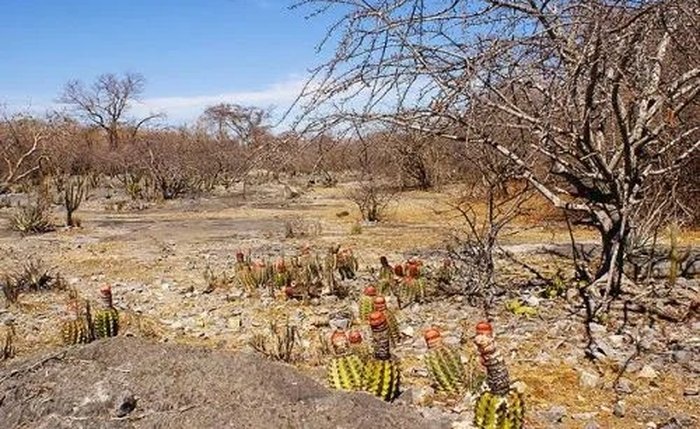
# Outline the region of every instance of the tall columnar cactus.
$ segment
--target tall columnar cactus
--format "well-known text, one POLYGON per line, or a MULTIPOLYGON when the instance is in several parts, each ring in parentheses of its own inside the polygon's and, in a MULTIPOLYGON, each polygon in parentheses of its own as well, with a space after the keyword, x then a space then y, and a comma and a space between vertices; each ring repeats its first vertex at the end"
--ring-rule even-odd
POLYGON ((280 257, 275 261, 274 268, 274 283, 277 289, 282 289, 286 286, 288 286, 291 280, 291 275, 284 258, 280 257))
POLYGON ((488 390, 483 393, 476 402, 474 422, 478 429, 519 429, 523 428, 524 412, 524 405, 522 395, 517 388, 511 385, 509 374, 503 358, 496 348, 491 325, 485 322, 477 324, 477 334, 474 340, 484 365, 487 371, 487 378, 488 390))
POLYGON ((119 314, 117 310, 113 305, 111 287, 107 285, 100 289, 101 301, 101 308, 96 312, 94 320, 96 337, 100 338, 113 337, 117 335, 119 330, 119 314))
POLYGON ((386 401, 392 401, 399 395, 400 381, 400 369, 398 360, 391 356, 389 330, 386 315, 382 312, 374 311, 369 318, 373 338, 374 354, 366 363, 364 369, 364 375, 363 390, 368 392, 386 401))
POLYGON ((375 296, 373 303, 373 308, 374 312, 380 312, 384 313, 387 320, 389 336, 392 345, 396 345, 400 338, 400 329, 399 325, 398 320, 395 313, 391 310, 387 308, 386 299, 382 296, 375 296))
POLYGON ((80 303, 78 299, 71 299, 68 304, 69 319, 65 320, 61 323, 61 335, 64 345, 87 344, 93 340, 93 337, 90 320, 82 314, 80 303))
POLYGON ((367 344, 363 342, 362 334, 358 331, 354 330, 348 333, 348 339, 349 345, 351 352, 360 358, 364 363, 371 357, 371 352, 367 344))
POLYGON ((353 353, 348 344, 348 340, 344 331, 336 330, 331 337, 331 344, 334 352, 334 356, 329 363, 327 369, 327 376, 329 384, 332 388, 349 391, 359 390, 362 388, 363 376, 363 363, 360 357, 353 353))
POLYGON ((433 380, 439 390, 448 394, 453 395, 459 394, 463 392, 467 386, 467 379, 463 364, 458 350, 444 344, 440 332, 435 328, 429 328, 424 333, 424 338, 428 347, 428 351, 426 357, 426 365, 433 380))
POLYGON ((374 303, 373 305, 374 299, 377 295, 377 291, 374 285, 370 285, 365 288, 361 297, 359 301, 359 318, 364 321, 368 320, 369 314, 373 311, 374 303))
POLYGON ((394 276, 394 271, 390 264, 389 266, 388 260, 385 256, 381 256, 380 259, 379 282, 378 283, 380 293, 385 294, 391 291, 393 287, 395 281, 394 276))

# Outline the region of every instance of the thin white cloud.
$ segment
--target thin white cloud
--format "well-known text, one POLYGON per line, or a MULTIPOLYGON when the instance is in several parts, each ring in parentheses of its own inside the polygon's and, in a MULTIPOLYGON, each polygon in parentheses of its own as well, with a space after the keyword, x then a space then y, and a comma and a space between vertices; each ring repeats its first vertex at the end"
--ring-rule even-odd
POLYGON ((293 102, 300 93, 305 82, 303 79, 289 79, 289 80, 273 84, 260 90, 234 92, 209 95, 203 95, 184 97, 179 96, 147 98, 143 99, 138 103, 133 104, 131 114, 135 116, 140 116, 152 113, 166 113, 169 122, 193 121, 201 114, 206 107, 220 103, 231 103, 264 107, 274 105, 284 108, 293 102))

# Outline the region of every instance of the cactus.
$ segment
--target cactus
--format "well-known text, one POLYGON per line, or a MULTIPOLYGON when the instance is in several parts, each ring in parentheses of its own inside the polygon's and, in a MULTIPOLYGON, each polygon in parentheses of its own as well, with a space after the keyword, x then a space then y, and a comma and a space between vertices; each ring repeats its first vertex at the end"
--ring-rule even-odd
POLYGON ((394 270, 388 262, 387 258, 384 256, 380 256, 380 265, 378 287, 380 293, 384 294, 388 293, 393 290, 394 284, 395 283, 394 270))
POLYGON ((371 352, 369 348, 363 341, 362 334, 358 331, 350 331, 348 334, 348 339, 350 351, 357 356, 365 363, 371 356, 371 352))
POLYGON ((341 280, 351 279, 349 280, 355 279, 355 274, 358 268, 358 262, 350 248, 339 250, 336 254, 336 267, 341 276, 341 280))
POLYGON ((487 372, 488 391, 484 392, 478 399, 475 406, 474 424, 479 429, 519 429, 523 428, 524 408, 524 403, 521 393, 515 386, 511 385, 509 374, 503 358, 498 351, 495 344, 491 325, 485 322, 477 324, 477 334, 474 340, 481 357, 482 362, 486 368, 487 372))
POLYGON ((377 290, 373 285, 369 285, 364 289, 363 294, 360 298, 359 303, 359 318, 364 321, 368 320, 369 314, 373 311, 374 303, 373 305, 374 299, 377 295, 377 290))
POLYGON ((349 347, 347 338, 345 332, 337 330, 331 335, 331 342, 335 356, 331 360, 328 365, 327 372, 327 376, 329 384, 332 388, 349 391, 359 390, 362 386, 363 376, 363 363, 359 356, 355 355, 349 347))
POLYGON ((383 312, 376 311, 371 314, 369 319, 372 332, 374 347, 374 356, 366 362, 364 369, 363 391, 364 390, 386 401, 392 401, 399 395, 400 381, 400 369, 398 361, 391 356, 390 347, 389 328, 386 316, 383 312))
POLYGON ((68 304, 68 309, 71 314, 71 318, 61 323, 61 335, 64 345, 86 344, 92 341, 94 337, 90 319, 89 318, 89 305, 86 304, 87 316, 81 314, 79 300, 76 298, 71 298, 68 304))
POLYGON ((386 301, 383 296, 375 296, 373 303, 373 310, 376 312, 381 312, 385 314, 387 320, 389 337, 392 345, 396 345, 400 338, 400 329, 397 317, 396 317, 395 313, 387 308, 386 301))
POLYGON ((119 326, 119 315, 117 309, 113 307, 111 287, 109 286, 104 286, 100 291, 102 304, 102 308, 96 312, 94 320, 96 337, 100 338, 113 337, 118 334, 119 326))
POLYGON ((274 265, 274 283, 277 289, 281 289, 290 284, 291 280, 291 276, 286 264, 284 258, 278 258, 274 265))
POLYGON ((439 390, 451 395, 456 395, 462 393, 467 386, 467 379, 458 350, 449 347, 443 343, 441 333, 435 328, 430 328, 424 332, 424 338, 428 347, 428 352, 426 356, 426 363, 430 374, 435 384, 439 390))

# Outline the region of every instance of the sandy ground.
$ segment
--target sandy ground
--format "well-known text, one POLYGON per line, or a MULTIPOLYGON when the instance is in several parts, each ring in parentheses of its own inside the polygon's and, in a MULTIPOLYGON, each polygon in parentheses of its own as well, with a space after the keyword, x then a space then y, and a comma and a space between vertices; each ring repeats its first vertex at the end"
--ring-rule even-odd
MULTIPOLYGON (((9 209, 0 209, 0 272, 15 269, 28 260, 39 259, 85 297, 96 301, 99 286, 110 283, 125 324, 124 334, 151 337, 159 341, 177 342, 227 350, 244 350, 252 332, 264 328, 271 318, 291 318, 304 325, 302 351, 297 367, 321 381, 323 374, 323 357, 314 351, 318 346, 318 337, 331 331, 316 327, 314 320, 354 304, 352 298, 341 302, 330 296, 311 306, 283 301, 273 297, 248 295, 235 288, 205 293, 204 271, 207 267, 217 272, 233 269, 235 251, 243 250, 263 259, 293 254, 306 243, 321 252, 333 243, 354 249, 364 277, 352 284, 354 297, 370 278, 370 268, 376 268, 379 254, 397 262, 415 254, 425 256, 439 248, 460 225, 459 217, 449 210, 450 190, 437 193, 409 192, 391 207, 386 221, 375 225, 361 224, 361 234, 351 234, 359 214, 340 188, 308 190, 295 200, 284 200, 281 188, 270 186, 254 190, 247 198, 229 194, 157 203, 144 210, 114 210, 123 196, 96 194, 78 211, 83 227, 24 237, 8 231, 9 209), (285 238, 288 223, 292 225, 295 237, 285 238)), ((622 340, 619 357, 606 364, 593 364, 582 358, 582 325, 562 301, 541 301, 536 318, 523 318, 502 310, 497 317, 497 328, 515 376, 528 384, 528 427, 581 427, 594 420, 599 427, 634 428, 675 418, 687 424, 698 424, 699 406, 697 364, 697 318, 681 326, 657 324, 649 355, 634 358, 624 377, 632 391, 621 394, 611 387, 621 363, 635 351, 628 340, 622 340), (667 329, 690 354, 690 363, 670 357, 667 329), (582 388, 583 373, 596 375, 597 382, 582 388), (651 379, 642 371, 648 365, 657 371, 651 379), (620 400, 625 409, 621 417, 613 414, 620 400), (561 422, 553 416, 559 407, 565 407, 561 422)), ((404 359, 407 387, 422 392, 430 384, 421 361, 423 328, 432 324, 445 329, 458 343, 464 326, 471 326, 483 317, 481 312, 456 297, 412 307, 402 315, 406 330, 404 342, 395 352, 404 359)), ((55 321, 66 317, 64 292, 23 295, 18 305, 8 306, 0 301, 0 317, 14 320, 18 333, 17 345, 19 357, 59 347, 55 321)), ((544 245, 559 246, 568 244, 568 235, 558 222, 535 218, 516 222, 503 238, 510 249, 526 256, 548 275, 570 268, 569 262, 535 252, 544 245)), ((431 397, 429 390, 415 405, 450 413, 458 420, 469 419, 468 407, 431 397)), ((509 264, 500 264, 499 271, 504 279, 527 276, 509 264)), ((595 242, 595 232, 579 229, 576 234, 583 242, 595 242)), ((695 232, 682 235, 684 245, 700 242, 695 232)), ((57 209, 55 214, 58 222, 62 213, 57 209)))

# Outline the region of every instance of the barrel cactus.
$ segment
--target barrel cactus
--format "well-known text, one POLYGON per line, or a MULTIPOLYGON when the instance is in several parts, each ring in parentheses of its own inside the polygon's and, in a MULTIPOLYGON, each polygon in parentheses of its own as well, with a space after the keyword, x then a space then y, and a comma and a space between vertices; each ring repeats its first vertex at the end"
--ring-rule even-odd
POLYGON ((111 286, 105 286, 100 289, 101 301, 101 307, 95 314, 94 323, 96 336, 99 338, 113 337, 117 335, 119 330, 119 314, 116 308, 113 305, 111 286))
POLYGON ((352 391, 361 389, 363 378, 363 363, 359 356, 355 355, 349 346, 345 332, 338 330, 331 335, 331 343, 334 354, 327 367, 327 376, 329 384, 332 388, 340 390, 352 391))
POLYGON ((368 360, 371 355, 371 351, 365 342, 364 344, 362 335, 359 331, 353 330, 348 333, 348 339, 349 345, 351 352, 360 358, 364 363, 368 360))
POLYGON ((64 345, 87 344, 93 340, 93 335, 91 327, 91 323, 82 312, 80 301, 77 299, 71 299, 68 304, 69 318, 61 323, 61 337, 64 345))
POLYGON ((374 285, 370 285, 365 288, 361 297, 359 301, 359 315, 360 319, 364 321, 368 320, 368 316, 373 310, 373 303, 374 299, 377 295, 377 291, 374 285))
POLYGON ((476 427, 480 429, 519 429, 523 428, 524 412, 524 402, 521 392, 511 383, 508 371, 503 358, 496 348, 491 325, 485 322, 477 324, 477 334, 474 340, 484 365, 487 371, 487 378, 488 390, 481 394, 476 403, 474 422, 476 427))
POLYGON ((389 328, 386 316, 383 312, 374 311, 369 318, 372 333, 374 346, 374 355, 366 362, 364 370, 364 375, 363 390, 368 392, 386 401, 392 401, 399 395, 400 381, 400 369, 398 359, 391 357, 390 344, 389 328))
POLYGON ((444 344, 441 334, 436 328, 429 328, 424 333, 424 338, 428 347, 428 351, 425 359, 427 367, 432 378, 439 391, 452 395, 456 395, 462 393, 467 386, 467 378, 462 364, 461 357, 458 350, 444 344))
POLYGON ((373 310, 376 312, 381 312, 385 314, 388 326, 388 331, 390 340, 393 345, 397 344, 400 338, 400 329, 398 320, 396 314, 391 310, 387 308, 386 299, 382 296, 378 296, 374 298, 373 305, 373 310))

